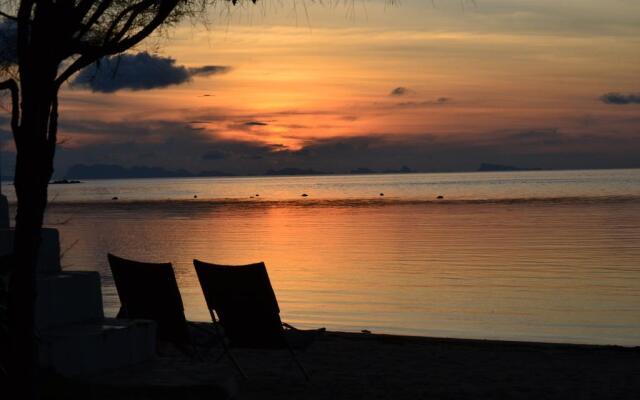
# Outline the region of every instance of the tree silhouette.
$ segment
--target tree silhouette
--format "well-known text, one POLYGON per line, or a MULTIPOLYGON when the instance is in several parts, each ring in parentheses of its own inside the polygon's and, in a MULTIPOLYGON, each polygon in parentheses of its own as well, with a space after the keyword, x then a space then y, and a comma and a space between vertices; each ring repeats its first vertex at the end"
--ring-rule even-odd
MULTIPOLYGON (((152 33, 171 26, 183 19, 200 15, 217 0, 0 0, 0 22, 14 34, 4 35, 0 50, 0 66, 4 80, 0 81, 0 90, 10 91, 11 107, 11 127, 16 149, 16 161, 14 182, 17 204, 14 244, 9 293, 10 361, 8 366, 12 385, 17 391, 12 398, 36 398, 37 351, 34 331, 34 311, 36 292, 36 265, 49 182, 53 172, 53 162, 56 150, 58 119, 58 94, 61 87, 74 74, 104 57, 121 53, 137 45, 152 33)), ((235 5, 239 0, 218 0, 235 5)))

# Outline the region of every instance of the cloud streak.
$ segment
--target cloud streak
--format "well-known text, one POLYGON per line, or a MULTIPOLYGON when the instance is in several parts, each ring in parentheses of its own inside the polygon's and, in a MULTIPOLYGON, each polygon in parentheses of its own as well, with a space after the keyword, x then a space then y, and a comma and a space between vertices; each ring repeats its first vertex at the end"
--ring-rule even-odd
POLYGON ((268 126, 269 124, 265 122, 257 121, 249 121, 242 124, 245 126, 268 126))
POLYGON ((435 100, 430 100, 415 102, 416 101, 404 102, 397 103, 393 106, 400 108, 421 108, 438 106, 442 106, 451 103, 452 99, 445 97, 441 97, 435 100))
POLYGON ((603 95, 599 99, 604 103, 610 105, 621 105, 640 104, 640 93, 636 93, 624 94, 615 92, 611 92, 603 95))
POLYGON ((208 76, 228 73, 231 71, 231 67, 227 66, 207 65, 206 66, 190 68, 188 69, 190 76, 208 76))

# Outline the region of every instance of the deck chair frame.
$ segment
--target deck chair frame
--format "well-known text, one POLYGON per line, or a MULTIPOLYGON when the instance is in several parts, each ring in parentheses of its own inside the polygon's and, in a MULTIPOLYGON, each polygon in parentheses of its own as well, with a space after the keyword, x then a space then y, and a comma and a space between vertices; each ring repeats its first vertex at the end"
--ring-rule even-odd
POLYGON ((150 319, 157 322, 159 331, 164 328, 166 332, 160 333, 164 335, 168 333, 163 339, 173 343, 183 352, 188 353, 185 349, 190 348, 194 357, 201 357, 189 331, 189 327, 184 312, 184 308, 172 264, 168 263, 154 263, 142 262, 123 258, 109 253, 108 258, 121 305, 117 318, 133 318, 150 319), (153 307, 146 309, 138 304, 134 306, 135 296, 130 295, 136 282, 124 282, 132 277, 123 272, 129 268, 137 268, 138 277, 145 271, 150 274, 157 273, 164 276, 163 288, 166 292, 166 296, 162 295, 162 299, 173 299, 169 313, 175 318, 162 319, 158 317, 162 312, 153 307), (130 308, 139 308, 132 312, 130 308))
MULTIPOLYGON (((210 316, 217 333, 221 339, 223 350, 222 354, 217 358, 219 360, 226 355, 230 360, 236 369, 243 378, 248 379, 247 375, 240 365, 232 350, 231 341, 225 332, 223 323, 218 316, 215 308, 210 303, 207 294, 210 288, 206 288, 207 283, 203 281, 202 276, 198 272, 198 277, 204 294, 210 316)), ((197 271, 200 268, 234 268, 253 267, 260 266, 265 269, 266 274, 266 268, 263 263, 234 266, 213 264, 208 263, 197 260, 194 260, 194 265, 197 271)), ((283 349, 288 351, 293 361, 296 365, 303 375, 306 381, 310 381, 310 376, 298 358, 294 350, 285 338, 283 349)), ((281 322, 282 335, 284 336, 285 327, 296 330, 291 325, 281 322)), ((277 301, 274 294, 274 299, 277 308, 277 301)), ((266 278, 268 281, 268 274, 266 278)))

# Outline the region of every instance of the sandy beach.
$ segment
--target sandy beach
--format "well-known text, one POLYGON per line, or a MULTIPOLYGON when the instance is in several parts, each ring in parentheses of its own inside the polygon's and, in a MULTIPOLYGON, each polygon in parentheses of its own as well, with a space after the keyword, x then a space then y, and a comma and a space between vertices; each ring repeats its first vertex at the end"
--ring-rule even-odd
POLYGON ((311 374, 311 380, 306 382, 285 351, 234 351, 249 378, 242 381, 227 358, 214 362, 221 350, 214 346, 200 361, 170 350, 151 363, 92 377, 85 377, 69 386, 73 392, 57 387, 58 398, 111 399, 214 399, 218 398, 257 399, 576 399, 637 399, 640 395, 640 348, 468 340, 331 332, 327 332, 305 351, 300 353, 300 358, 311 374))

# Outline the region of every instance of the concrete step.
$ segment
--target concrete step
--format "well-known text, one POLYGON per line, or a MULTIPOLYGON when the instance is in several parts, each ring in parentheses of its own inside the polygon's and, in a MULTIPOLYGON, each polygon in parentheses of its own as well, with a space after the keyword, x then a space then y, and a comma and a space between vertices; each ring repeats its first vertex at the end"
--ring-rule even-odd
POLYGON ((40 351, 40 358, 41 366, 52 370, 64 376, 79 376, 118 368, 139 363, 154 358, 156 351, 156 327, 154 322, 143 320, 126 320, 106 319, 99 323, 88 324, 70 325, 41 332, 40 351))
POLYGON ((96 272, 86 271, 75 271, 53 274, 37 274, 37 286, 38 296, 36 304, 36 325, 40 331, 70 324, 100 322, 104 317, 101 290, 100 274, 96 272))
POLYGON ((9 208, 7 197, 1 194, 0 195, 0 229, 9 229, 10 225, 9 208))
MULTIPOLYGON (((60 249, 59 234, 57 229, 47 228, 43 228, 41 234, 42 242, 39 250, 38 269, 38 273, 57 273, 61 271, 60 262, 60 249)), ((0 255, 8 254, 13 252, 14 230, 12 229, 0 229, 0 255)))

